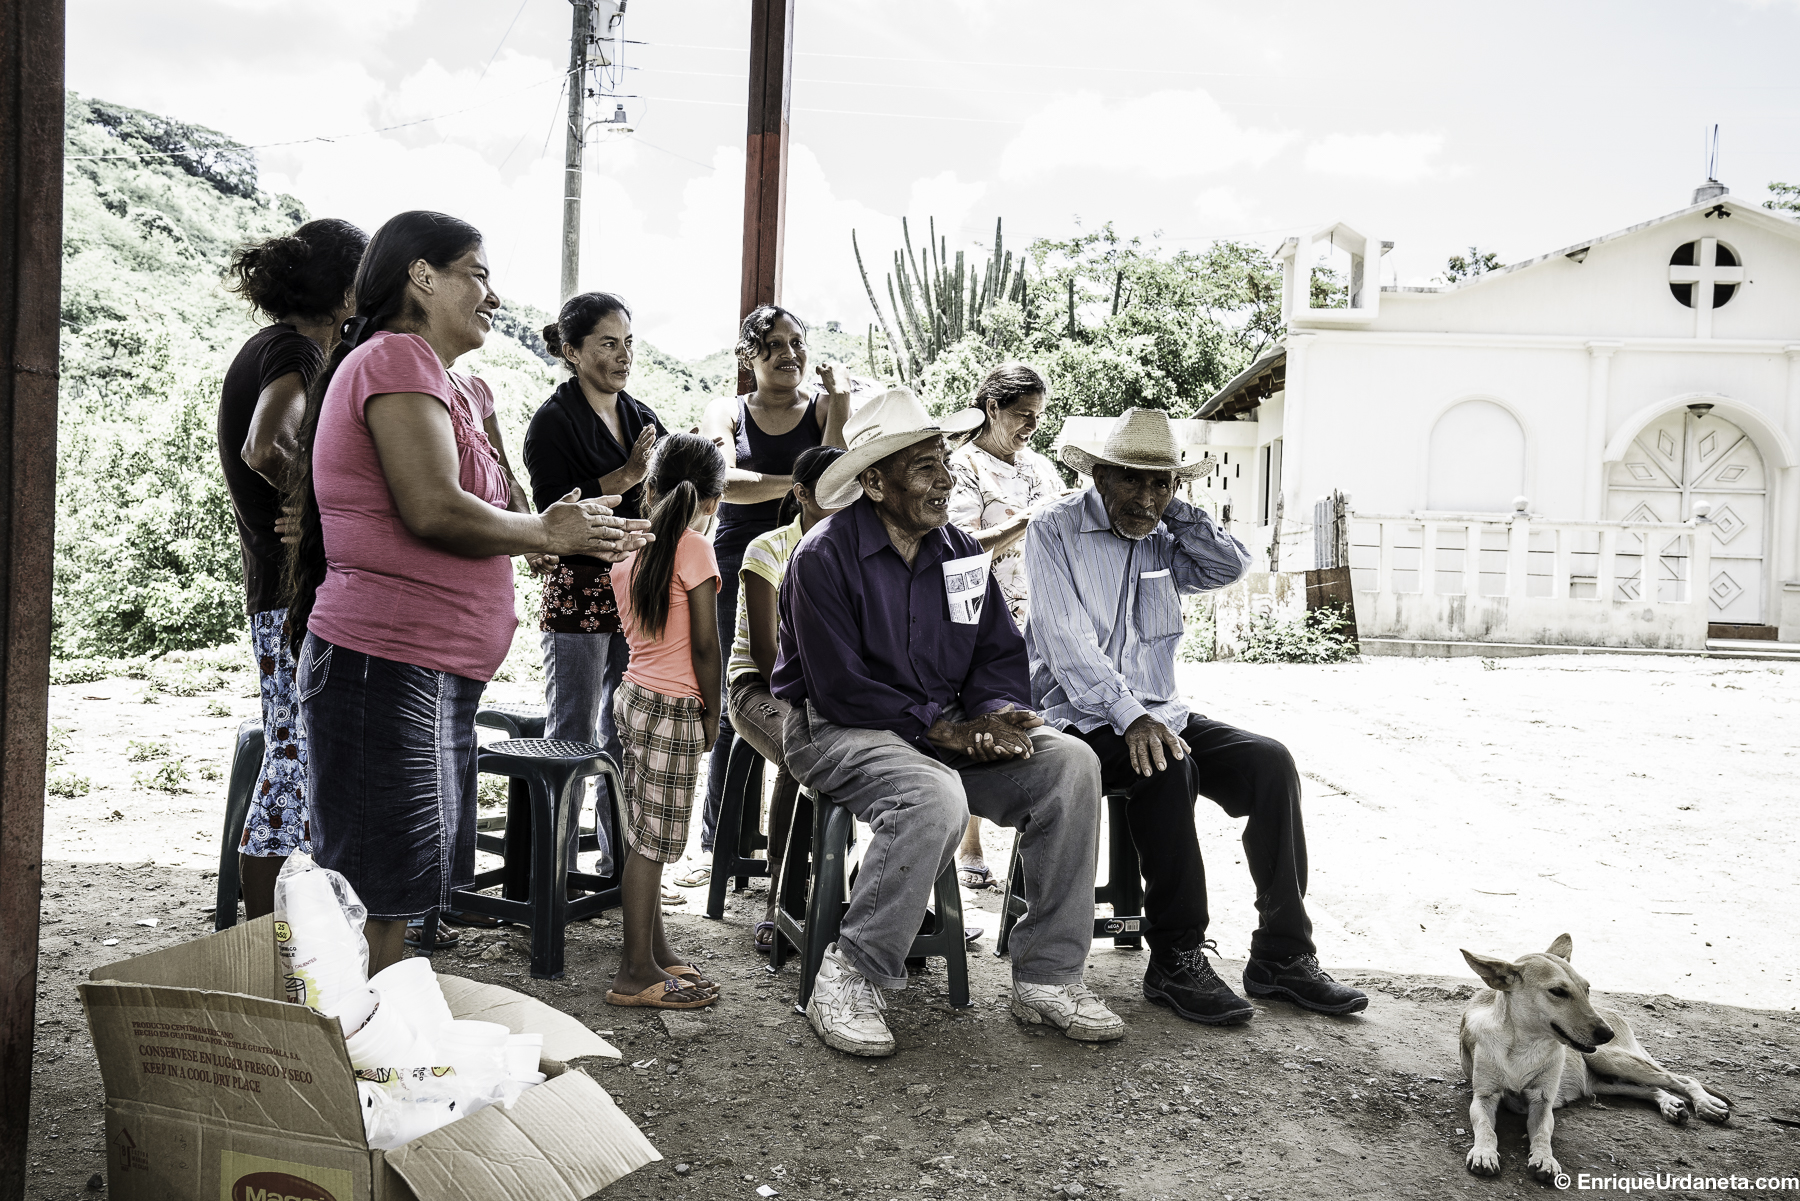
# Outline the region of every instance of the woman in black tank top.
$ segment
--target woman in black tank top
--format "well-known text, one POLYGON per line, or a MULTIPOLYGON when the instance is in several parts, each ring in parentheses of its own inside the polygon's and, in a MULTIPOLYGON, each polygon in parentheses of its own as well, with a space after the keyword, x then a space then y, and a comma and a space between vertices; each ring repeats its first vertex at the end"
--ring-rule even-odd
MULTIPOLYGON (((718 619, 722 646, 729 647, 735 634, 740 570, 748 542, 776 528, 780 500, 791 489, 793 463, 803 451, 824 444, 844 447, 843 425, 850 412, 850 374, 841 366, 826 363, 817 367, 817 392, 806 376, 809 363, 805 323, 785 309, 766 305, 753 310, 743 321, 736 351, 740 365, 753 373, 757 388, 749 395, 713 401, 702 420, 701 434, 722 440, 728 472, 713 545, 720 572, 718 619)), ((722 715, 720 736, 711 755, 701 833, 702 848, 710 852, 733 735, 727 715, 722 715)), ((704 873, 692 873, 682 881, 704 879, 704 873)))

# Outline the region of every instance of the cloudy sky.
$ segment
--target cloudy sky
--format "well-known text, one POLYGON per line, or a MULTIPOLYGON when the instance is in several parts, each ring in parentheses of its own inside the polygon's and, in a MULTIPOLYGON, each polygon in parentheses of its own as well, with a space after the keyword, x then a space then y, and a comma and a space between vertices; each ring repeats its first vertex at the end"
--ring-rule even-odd
MULTIPOLYGON (((898 242, 900 218, 935 219, 954 249, 989 245, 999 216, 1013 245, 1111 221, 1122 232, 1189 248, 1226 236, 1265 244, 1337 220, 1397 243, 1386 272, 1418 282, 1471 242, 1512 262, 1684 206, 1703 173, 1702 129, 1722 126, 1721 178, 1738 194, 1761 198, 1770 179, 1800 180, 1800 88, 1791 53, 1800 40, 1800 0, 1509 3, 1125 0, 1103 5, 1038 0, 798 0, 785 301, 809 319, 860 328, 871 318, 849 247, 853 227, 875 272, 898 242)), ((69 0, 68 85, 77 91, 212 127, 259 148, 263 185, 370 228, 405 208, 441 208, 483 228, 501 294, 555 307, 570 3, 555 0, 69 0)), ((623 101, 637 133, 603 138, 588 151, 582 286, 621 291, 635 304, 639 335, 681 356, 698 356, 731 342, 738 298, 748 17, 744 0, 629 0, 623 101)))

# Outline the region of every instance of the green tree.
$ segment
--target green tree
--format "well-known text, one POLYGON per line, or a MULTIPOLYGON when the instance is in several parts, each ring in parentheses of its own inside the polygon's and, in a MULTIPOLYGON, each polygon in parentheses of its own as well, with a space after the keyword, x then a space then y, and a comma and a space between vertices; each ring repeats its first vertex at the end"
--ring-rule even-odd
MULTIPOLYGON (((1159 408, 1182 416, 1281 337, 1279 269, 1264 250, 1243 242, 1218 242, 1202 251, 1168 251, 1105 225, 1065 239, 1038 239, 1028 247, 1022 272, 1025 285, 982 307, 980 326, 942 344, 909 378, 925 400, 940 412, 965 405, 987 370, 1006 359, 1020 359, 1038 367, 1052 387, 1043 427, 1044 442, 1053 441, 1068 415, 1115 415, 1131 407, 1159 408)), ((950 258, 940 242, 938 262, 950 258)))
POLYGON ((1468 255, 1453 255, 1448 258, 1444 274, 1446 282, 1453 283, 1466 278, 1472 278, 1500 269, 1504 266, 1495 252, 1485 252, 1473 245, 1468 248, 1468 255))
POLYGON ((1766 189, 1774 195, 1762 206, 1771 210, 1800 214, 1800 185, 1781 182, 1770 182, 1766 189))

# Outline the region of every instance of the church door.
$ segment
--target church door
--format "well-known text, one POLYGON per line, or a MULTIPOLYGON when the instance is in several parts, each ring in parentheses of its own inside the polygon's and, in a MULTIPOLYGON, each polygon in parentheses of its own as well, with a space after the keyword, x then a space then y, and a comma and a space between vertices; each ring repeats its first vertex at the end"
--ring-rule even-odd
MULTIPOLYGON (((1709 501, 1713 533, 1709 590, 1712 624, 1764 624, 1764 574, 1767 533, 1766 476, 1761 454, 1739 426, 1712 413, 1684 409, 1666 414, 1643 428, 1621 461, 1609 466, 1607 520, 1670 522, 1691 520, 1695 502, 1709 501)), ((1647 550, 1640 562, 1653 562, 1659 599, 1674 599, 1668 586, 1686 569, 1674 556, 1676 539, 1651 558, 1647 550)), ((1620 562, 1617 600, 1639 600, 1644 594, 1643 571, 1625 579, 1626 562, 1620 562)))

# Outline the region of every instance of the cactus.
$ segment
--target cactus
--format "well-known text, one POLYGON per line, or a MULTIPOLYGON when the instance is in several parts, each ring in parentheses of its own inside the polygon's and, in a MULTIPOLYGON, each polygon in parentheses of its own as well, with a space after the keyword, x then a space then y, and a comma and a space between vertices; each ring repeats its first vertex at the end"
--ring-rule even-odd
POLYGON ((902 381, 915 380, 945 349, 969 334, 986 334, 985 316, 994 303, 1006 299, 1023 305, 1026 295, 1025 263, 1003 247, 1002 221, 997 218, 992 254, 979 266, 967 261, 962 250, 957 251, 952 264, 946 239, 937 236, 932 218, 922 260, 914 248, 908 223, 902 218, 904 250, 896 250, 886 284, 894 320, 891 326, 873 288, 853 229, 851 238, 860 275, 902 381))

